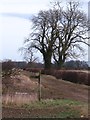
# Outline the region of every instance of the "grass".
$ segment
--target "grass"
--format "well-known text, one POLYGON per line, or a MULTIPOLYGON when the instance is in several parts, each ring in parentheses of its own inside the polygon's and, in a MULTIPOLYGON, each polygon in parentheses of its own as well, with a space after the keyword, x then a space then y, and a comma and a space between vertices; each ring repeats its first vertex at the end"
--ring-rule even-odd
MULTIPOLYGON (((20 105, 19 103, 19 105, 13 104, 9 104, 5 107, 9 107, 19 109, 30 111, 30 117, 43 118, 80 118, 81 116, 86 117, 87 117, 86 114, 88 114, 87 111, 87 103, 82 102, 68 99, 45 99, 47 100, 36 101, 25 104, 20 105), (84 112, 83 114, 82 110, 83 108, 84 112)), ((3 106, 4 108, 4 105, 3 106)))
MULTIPOLYGON (((81 85, 77 87, 77 85, 73 83, 72 85, 71 83, 64 81, 60 81, 51 76, 43 76, 42 74, 42 100, 39 102, 38 100, 34 101, 25 102, 23 104, 24 97, 19 99, 19 97, 17 98, 21 101, 19 103, 18 100, 14 102, 9 101, 9 103, 5 104, 3 101, 3 114, 7 117, 8 115, 14 117, 18 117, 18 116, 22 118, 22 115, 25 119, 28 115, 28 119, 29 117, 46 118, 80 118, 81 116, 85 116, 84 117, 88 114, 86 105, 87 106, 88 106, 86 102, 87 102, 86 99, 82 99, 87 97, 86 92, 86 86, 85 88, 81 86, 81 85), (51 98, 49 99, 43 99, 45 98, 51 98), (60 99, 60 98, 64 98, 65 99, 60 99), (85 102, 80 102, 80 101, 84 101, 85 102), (76 93, 74 94, 74 91, 76 93), (81 96, 83 95, 84 97, 81 96), (61 84, 61 88, 60 86, 61 84), (75 101, 74 99, 75 97, 75 101), (80 96, 82 97, 79 97, 80 96), (68 98, 70 99, 67 99, 68 98), (15 104, 16 103, 18 104, 15 104), (18 111, 20 112, 17 112, 18 111), (22 113, 24 114, 21 114, 22 113)), ((16 87, 13 87, 14 92, 16 90, 21 91, 21 88, 17 87, 19 86, 14 86, 16 87)), ((26 86, 23 87, 23 91, 26 91, 26 86)), ((34 79, 33 77, 32 81, 36 81, 38 79, 34 79)), ((30 92, 33 87, 31 86, 30 86, 30 92)), ((26 101, 27 98, 25 96, 25 101, 26 101)), ((28 88, 27 93, 29 90, 28 88)), ((30 75, 31 74, 27 75, 30 76, 30 75)), ((36 85, 35 87, 37 87, 36 85)), ((25 80, 26 82, 26 79, 25 80)))
POLYGON ((40 101, 33 102, 29 104, 23 104, 22 107, 27 108, 45 108, 55 106, 53 107, 62 106, 68 106, 79 105, 84 104, 78 101, 74 101, 69 99, 58 99, 54 100, 52 99, 48 99, 46 100, 42 100, 39 102, 40 101))
POLYGON ((43 110, 47 111, 47 115, 45 115, 39 114, 38 117, 41 118, 50 118, 48 117, 57 118, 80 118, 82 114, 79 108, 83 107, 86 103, 81 102, 77 101, 75 101, 68 99, 61 99, 51 100, 53 99, 49 100, 50 99, 46 100, 41 100, 39 103, 39 101, 28 104, 26 104, 22 105, 22 108, 31 109, 38 109, 38 111, 41 110, 41 111, 43 110))
POLYGON ((19 106, 24 104, 28 104, 33 101, 33 102, 37 100, 37 94, 31 94, 33 95, 25 94, 26 93, 22 94, 18 93, 20 94, 17 94, 13 95, 15 94, 11 95, 12 94, 3 95, 2 99, 3 103, 3 105, 7 106, 5 105, 10 106, 12 106, 16 104, 16 106, 19 106))
POLYGON ((68 110, 61 112, 55 116, 57 117, 55 118, 79 118, 80 116, 80 112, 79 111, 73 110, 68 109, 68 110))
POLYGON ((64 110, 59 112, 59 110, 57 113, 51 114, 47 116, 40 116, 40 118, 80 118, 81 116, 79 111, 68 109, 70 108, 64 108, 64 110))

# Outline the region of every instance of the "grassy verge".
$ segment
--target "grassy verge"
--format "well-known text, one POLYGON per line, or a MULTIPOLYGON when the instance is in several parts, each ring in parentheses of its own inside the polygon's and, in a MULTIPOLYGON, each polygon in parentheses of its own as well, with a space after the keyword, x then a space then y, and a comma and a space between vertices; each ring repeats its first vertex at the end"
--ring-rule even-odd
POLYGON ((54 118, 75 118, 86 117, 87 115, 82 113, 82 110, 80 110, 84 107, 86 110, 86 103, 82 103, 78 101, 75 101, 67 99, 58 99, 54 100, 50 99, 52 100, 41 100, 40 102, 38 101, 34 103, 30 104, 26 104, 22 105, 23 108, 32 109, 37 109, 43 111, 41 110, 45 110, 47 111, 47 115, 44 114, 46 113, 42 114, 42 112, 37 116, 43 118, 44 118, 48 117, 47 118, 51 117, 54 118))
MULTIPOLYGON (((17 107, 16 105, 16 108, 29 111, 30 113, 30 117, 43 118, 76 118, 87 117, 87 107, 86 109, 87 104, 83 102, 75 101, 68 99, 55 99, 57 100, 50 99, 52 100, 49 99, 45 100, 41 100, 40 102, 38 101, 27 104, 23 104, 23 105, 17 107), (82 108, 86 108, 84 110, 84 113, 82 112, 82 108)), ((15 108, 15 104, 13 107, 15 108)))
POLYGON ((71 107, 69 106, 83 105, 83 101, 82 103, 78 101, 75 101, 67 99, 58 99, 54 100, 52 99, 48 99, 46 100, 42 100, 39 102, 40 101, 33 102, 29 104, 24 104, 20 107, 31 109, 29 108, 46 108, 51 107, 64 106, 62 107, 67 106, 71 107))

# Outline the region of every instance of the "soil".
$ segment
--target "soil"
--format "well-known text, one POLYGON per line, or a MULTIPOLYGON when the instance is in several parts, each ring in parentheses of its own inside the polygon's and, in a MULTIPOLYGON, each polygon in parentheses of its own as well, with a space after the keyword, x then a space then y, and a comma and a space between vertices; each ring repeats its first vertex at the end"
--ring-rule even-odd
POLYGON ((80 101, 84 102, 88 102, 88 91, 89 87, 85 85, 71 83, 71 82, 66 81, 58 79, 57 79, 54 77, 47 75, 48 76, 44 75, 41 77, 41 82, 43 86, 42 89, 42 98, 55 98, 53 99, 62 98, 67 98, 80 101))
POLYGON ((5 117, 9 118, 7 117, 12 118, 16 118, 14 117, 19 118, 28 118, 33 117, 33 118, 42 116, 46 117, 44 116, 50 116, 50 114, 52 114, 59 113, 59 112, 64 110, 64 108, 60 107, 58 107, 54 109, 53 108, 45 109, 27 109, 13 108, 3 108, 3 112, 4 110, 2 117, 3 115, 3 119, 5 117))
MULTIPOLYGON (((76 100, 82 102, 88 103, 88 93, 89 87, 85 85, 77 84, 66 81, 60 79, 56 79, 55 77, 48 75, 41 75, 41 98, 44 99, 67 99, 76 100)), ((9 89, 8 91, 12 91, 12 93, 14 93, 18 91, 21 92, 25 92, 29 93, 32 92, 34 93, 39 91, 37 91, 38 87, 38 79, 34 78, 28 78, 30 77, 29 73, 23 71, 18 77, 18 75, 11 78, 7 78, 13 80, 13 85, 11 81, 11 83, 12 85, 9 84, 10 87, 7 88, 9 89), (23 74, 24 73, 26 74, 23 74)), ((52 111, 52 113, 56 111, 57 112, 59 112, 64 109, 62 108, 58 108, 58 107, 54 109, 49 109, 47 113, 47 110, 43 109, 34 109, 30 110, 17 108, 10 108, 3 106, 2 110, 2 114, 3 118, 6 117, 6 118, 11 117, 15 117, 20 118, 25 117, 25 118, 37 116, 41 114, 42 115, 46 116, 46 115, 51 113, 52 111)), ((5 84, 3 84, 3 89, 5 89, 5 84)), ((5 91, 6 93, 7 91, 7 90, 5 91)))

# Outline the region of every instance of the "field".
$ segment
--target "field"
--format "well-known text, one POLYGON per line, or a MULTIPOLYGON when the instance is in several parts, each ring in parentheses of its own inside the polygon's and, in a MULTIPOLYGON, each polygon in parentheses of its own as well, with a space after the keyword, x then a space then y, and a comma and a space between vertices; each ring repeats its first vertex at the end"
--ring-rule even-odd
POLYGON ((87 118, 89 117, 88 110, 88 94, 89 86, 80 84, 76 84, 68 81, 65 81, 61 79, 57 79, 54 77, 50 75, 45 75, 41 74, 41 101, 38 101, 38 79, 34 77, 36 73, 34 74, 30 72, 21 70, 16 74, 6 78, 3 78, 3 87, 2 85, 3 91, 3 100, 2 117, 5 118, 87 118))

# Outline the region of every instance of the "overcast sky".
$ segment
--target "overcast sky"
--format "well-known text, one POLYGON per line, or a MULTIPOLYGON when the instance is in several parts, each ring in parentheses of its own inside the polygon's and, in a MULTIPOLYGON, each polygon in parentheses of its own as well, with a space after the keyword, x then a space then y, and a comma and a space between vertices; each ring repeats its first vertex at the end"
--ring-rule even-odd
MULTIPOLYGON (((45 10, 49 8, 50 6, 50 2, 55 1, 53 0, 0 0, 0 60, 7 59, 17 60, 21 60, 24 58, 18 53, 18 49, 22 46, 23 46, 23 41, 24 41, 26 37, 28 37, 30 29, 31 24, 29 19, 30 19, 33 14, 37 14, 40 10, 45 10)), ((87 14, 88 10, 88 1, 90 0, 79 0, 82 4, 82 8, 87 14)), ((85 56, 85 60, 89 57, 85 56)))

